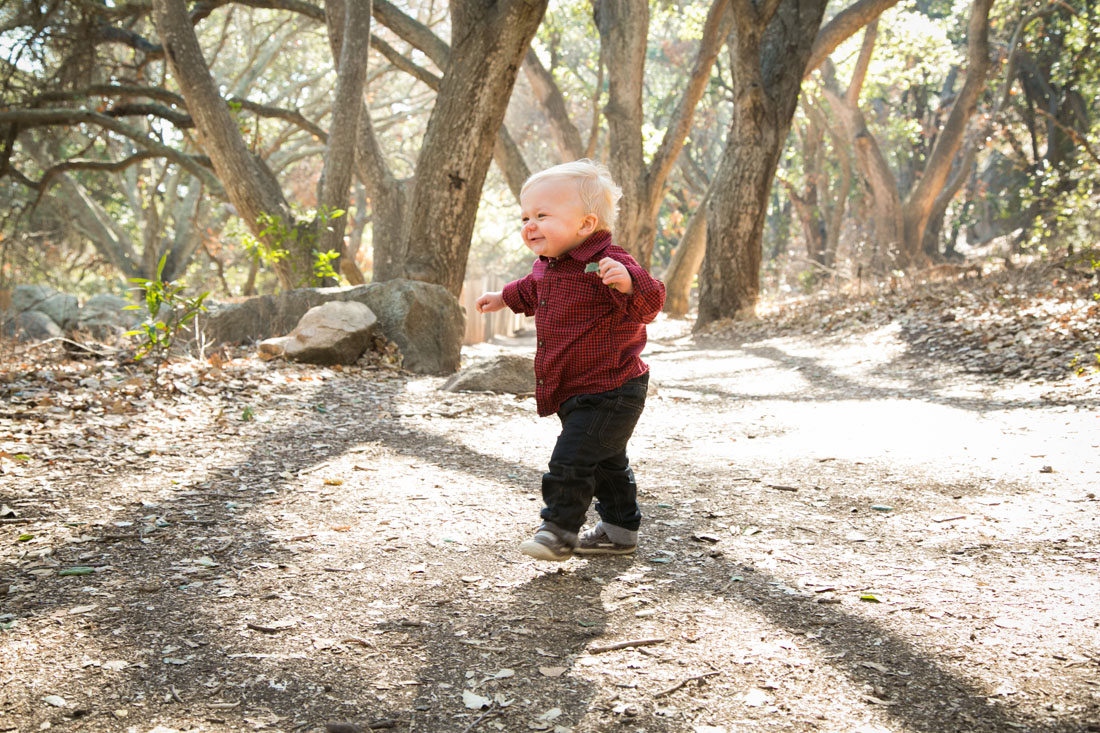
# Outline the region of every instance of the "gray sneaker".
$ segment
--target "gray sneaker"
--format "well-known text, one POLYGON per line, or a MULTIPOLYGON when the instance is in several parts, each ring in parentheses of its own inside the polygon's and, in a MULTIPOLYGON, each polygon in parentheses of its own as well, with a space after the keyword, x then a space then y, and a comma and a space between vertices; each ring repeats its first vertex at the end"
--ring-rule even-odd
POLYGON ((598 523, 596 526, 580 534, 578 546, 574 549, 577 554, 588 555, 624 555, 633 553, 636 549, 636 544, 623 544, 617 543, 610 539, 602 527, 598 523))
POLYGON ((549 530, 541 529, 530 539, 526 540, 520 544, 519 548, 524 554, 540 560, 551 561, 564 561, 570 558, 574 553, 574 548, 564 540, 549 530))

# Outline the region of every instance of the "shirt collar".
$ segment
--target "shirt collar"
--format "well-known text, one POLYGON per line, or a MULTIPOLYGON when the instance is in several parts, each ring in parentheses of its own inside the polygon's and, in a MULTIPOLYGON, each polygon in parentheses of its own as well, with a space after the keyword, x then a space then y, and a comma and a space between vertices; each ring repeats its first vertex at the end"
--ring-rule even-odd
POLYGON ((595 256, 611 245, 612 241, 612 235, 610 231, 602 230, 592 234, 581 243, 558 259, 563 259, 566 257, 582 262, 593 260, 595 256))

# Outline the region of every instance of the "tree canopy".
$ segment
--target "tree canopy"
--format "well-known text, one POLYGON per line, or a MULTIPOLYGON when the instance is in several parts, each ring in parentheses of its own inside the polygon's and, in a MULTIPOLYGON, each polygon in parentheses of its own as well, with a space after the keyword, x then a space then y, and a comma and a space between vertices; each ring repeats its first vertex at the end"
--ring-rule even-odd
POLYGON ((864 0, 827 6, 824 0, 578 0, 438 3, 427 0, 300 0, 104 2, 56 1, 36 4, 6 3, 0 10, 0 197, 3 201, 0 277, 5 281, 43 281, 88 291, 117 290, 126 277, 149 277, 165 255, 166 275, 233 295, 280 287, 401 277, 437 282, 458 295, 468 269, 516 275, 528 258, 518 240, 514 195, 530 171, 584 155, 606 162, 625 191, 616 232, 620 242, 670 283, 669 309, 682 315, 697 281, 700 324, 752 313, 762 287, 808 286, 825 276, 846 278, 916 269, 962 256, 1010 256, 1093 246, 1098 104, 1097 9, 1086 2, 908 2, 864 0))

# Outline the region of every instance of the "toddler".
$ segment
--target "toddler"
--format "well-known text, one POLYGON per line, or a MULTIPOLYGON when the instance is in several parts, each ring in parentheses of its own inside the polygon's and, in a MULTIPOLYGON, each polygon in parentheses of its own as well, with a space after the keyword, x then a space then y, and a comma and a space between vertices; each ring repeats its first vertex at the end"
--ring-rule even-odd
POLYGON ((611 230, 620 193, 605 167, 585 159, 556 166, 532 175, 521 188, 522 238, 537 256, 530 274, 478 299, 477 312, 494 312, 504 307, 536 318, 537 346, 535 364, 537 410, 541 417, 556 413, 563 425, 542 481, 542 523, 535 535, 520 545, 521 552, 540 560, 563 561, 576 554, 630 554, 636 549, 641 513, 636 498, 636 482, 626 454, 627 443, 644 408, 650 369, 639 357, 646 342, 646 327, 663 308, 666 289, 623 249, 613 243, 611 230), (583 533, 579 533, 594 495, 600 522, 583 533))

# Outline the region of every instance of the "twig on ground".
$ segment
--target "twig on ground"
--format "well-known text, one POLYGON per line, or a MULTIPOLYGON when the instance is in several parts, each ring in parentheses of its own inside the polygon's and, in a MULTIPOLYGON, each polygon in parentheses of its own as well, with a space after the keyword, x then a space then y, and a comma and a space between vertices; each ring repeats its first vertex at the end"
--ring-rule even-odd
POLYGON ((492 706, 473 721, 463 731, 463 733, 468 733, 474 729, 478 725, 486 719, 499 715, 500 711, 494 702, 492 706))
POLYGON ((655 698, 670 694, 680 689, 690 682, 706 678, 720 674, 720 671, 713 671, 690 677, 685 679, 669 687, 654 694, 655 698))
POLYGON ((646 646, 664 643, 667 639, 658 637, 647 638, 628 640, 600 646, 594 646, 588 649, 588 652, 593 654, 622 649, 630 647, 637 647, 646 646))

